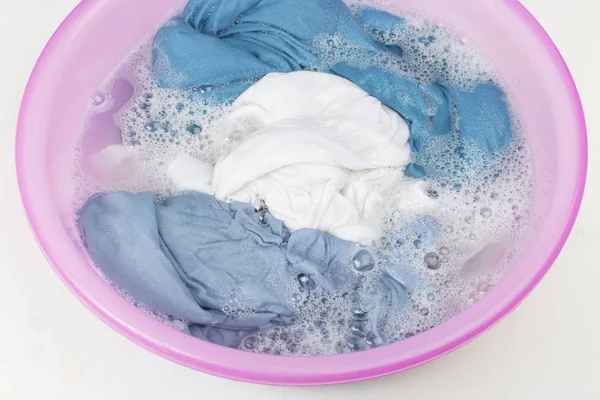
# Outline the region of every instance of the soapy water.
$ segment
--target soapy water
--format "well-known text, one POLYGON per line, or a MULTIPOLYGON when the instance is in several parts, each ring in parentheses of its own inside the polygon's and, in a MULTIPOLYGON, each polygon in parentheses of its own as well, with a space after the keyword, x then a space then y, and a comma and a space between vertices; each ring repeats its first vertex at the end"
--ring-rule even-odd
MULTIPOLYGON (((380 209, 383 226, 382 239, 369 248, 358 247, 347 264, 354 272, 350 294, 332 294, 316 286, 309 276, 299 275, 288 283, 288 307, 296 313, 296 323, 287 327, 277 327, 243 339, 239 349, 260 353, 286 355, 324 355, 354 352, 407 339, 436 326, 456 315, 486 295, 502 278, 511 266, 527 226, 532 193, 532 180, 529 150, 515 113, 513 119, 515 138, 509 147, 491 157, 460 139, 457 132, 428 141, 421 151, 413 154, 413 162, 423 166, 435 179, 428 180, 428 193, 434 205, 424 218, 414 209, 398 209, 404 187, 400 185, 387 193, 380 209), (413 276, 409 282, 403 282, 406 292, 399 310, 380 300, 379 278, 389 265, 402 265, 413 276), (416 221, 423 221, 424 229, 406 230, 416 221)), ((81 148, 74 168, 73 189, 74 209, 78 210, 92 193, 125 190, 134 192, 153 191, 165 197, 181 193, 167 177, 167 167, 179 151, 213 165, 239 143, 239 138, 220 136, 220 126, 230 107, 197 100, 198 90, 178 90, 158 88, 151 73, 151 45, 148 41, 121 65, 105 86, 91 96, 90 116, 110 110, 115 101, 110 90, 119 78, 130 82, 134 88, 133 96, 113 118, 122 135, 122 141, 101 154, 91 170, 84 168, 81 148)), ((403 57, 367 58, 346 45, 337 37, 321 37, 317 44, 325 61, 317 70, 343 60, 358 64, 382 66, 417 81, 450 83, 468 89, 478 82, 490 80, 502 84, 489 63, 468 41, 420 16, 406 15, 407 25, 403 32, 382 32, 366 29, 374 38, 387 44, 399 44, 404 50, 403 57)), ((231 293, 230 304, 222 310, 229 315, 242 315, 251 308, 251 299, 238 299, 231 293)), ((167 325, 183 330, 186 322, 148 309, 123 293, 134 304, 167 325)))

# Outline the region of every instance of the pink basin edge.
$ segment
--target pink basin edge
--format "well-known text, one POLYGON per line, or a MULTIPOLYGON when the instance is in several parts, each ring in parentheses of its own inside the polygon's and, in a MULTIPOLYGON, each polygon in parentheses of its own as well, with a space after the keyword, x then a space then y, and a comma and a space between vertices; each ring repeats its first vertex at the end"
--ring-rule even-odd
POLYGON ((65 31, 93 5, 94 0, 83 0, 56 31, 40 57, 30 79, 22 102, 17 131, 16 150, 17 175, 23 204, 32 230, 44 254, 59 277, 83 304, 108 325, 132 341, 157 354, 185 366, 218 376, 242 381, 277 385, 306 386, 358 381, 387 375, 421 365, 456 349, 472 340, 498 322, 516 308, 540 281, 555 260, 564 245, 573 226, 582 200, 587 170, 587 145, 585 121, 581 104, 574 81, 561 55, 550 38, 531 14, 517 0, 503 0, 538 37, 561 72, 560 78, 568 85, 570 101, 577 114, 574 134, 577 138, 579 158, 577 162, 578 173, 576 177, 574 199, 570 206, 568 222, 545 262, 528 282, 503 302, 495 304, 489 299, 485 298, 466 311, 432 330, 416 336, 406 341, 382 348, 349 355, 299 358, 258 355, 225 348, 196 340, 146 318, 135 327, 123 317, 130 312, 138 312, 128 309, 125 314, 116 315, 109 310, 115 306, 126 306, 117 299, 110 300, 110 305, 89 296, 84 287, 70 277, 60 266, 54 250, 50 248, 36 221, 32 218, 35 200, 31 198, 25 184, 28 166, 24 161, 23 139, 26 132, 32 98, 36 92, 40 71, 51 56, 54 47, 65 31), (491 308, 473 323, 470 315, 478 315, 484 307, 491 308), (452 332, 451 336, 442 335, 444 331, 452 332))

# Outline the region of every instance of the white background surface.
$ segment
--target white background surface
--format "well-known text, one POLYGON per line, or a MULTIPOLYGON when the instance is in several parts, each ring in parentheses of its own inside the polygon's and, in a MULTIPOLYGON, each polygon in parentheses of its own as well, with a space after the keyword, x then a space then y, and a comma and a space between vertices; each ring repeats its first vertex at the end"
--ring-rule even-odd
POLYGON ((600 9, 598 0, 522 0, 548 30, 567 60, 580 90, 586 111, 590 140, 590 168, 585 200, 575 229, 562 254, 542 283, 518 309, 493 329, 462 349, 422 367, 397 375, 362 383, 322 388, 273 388, 229 381, 190 370, 153 355, 112 331, 79 303, 62 284, 47 264, 28 229, 18 195, 14 167, 14 139, 18 107, 28 75, 48 38, 66 15, 76 4, 78 0, 1 0, 0 8, 0 174, 2 193, 0 208, 0 304, 3 310, 0 317, 0 399, 88 400, 175 399, 352 399, 537 400, 600 400, 600 267, 597 256, 600 236, 599 188, 600 126, 600 59, 598 52, 600 25, 597 16, 600 9))

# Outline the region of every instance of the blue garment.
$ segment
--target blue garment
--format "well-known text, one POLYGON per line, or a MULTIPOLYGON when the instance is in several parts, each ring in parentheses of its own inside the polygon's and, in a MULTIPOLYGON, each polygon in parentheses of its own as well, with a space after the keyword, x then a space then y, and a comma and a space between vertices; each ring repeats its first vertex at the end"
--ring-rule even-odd
MULTIPOLYGON (((398 230, 395 234, 396 246, 421 249, 427 252, 434 251, 438 238, 440 229, 440 225, 437 220, 430 216, 426 216, 418 219, 398 230)), ((413 276, 404 272, 410 269, 410 265, 403 265, 399 266, 391 265, 383 271, 384 272, 380 280, 384 293, 389 293, 391 300, 391 309, 398 309, 408 301, 408 297, 416 288, 416 283, 413 276)))
MULTIPOLYGON (((289 306, 289 283, 298 285, 299 275, 307 283, 341 295, 352 290, 352 280, 356 275, 351 266, 350 260, 353 244, 313 229, 304 229, 290 233, 280 221, 263 211, 257 211, 249 204, 220 202, 210 195, 193 192, 160 202, 154 193, 115 192, 94 195, 80 211, 79 226, 83 241, 91 257, 106 276, 137 301, 155 310, 189 322, 189 333, 214 343, 235 347, 243 338, 260 330, 293 324, 295 317, 289 306)), ((402 271, 397 271, 382 277, 382 287, 394 300, 403 298, 406 287, 402 271)), ((394 307, 400 308, 404 302, 394 301, 394 307)))
MULTIPOLYGON (((364 29, 392 32, 396 27, 400 33, 406 22, 402 18, 368 7, 358 7, 354 16, 342 0, 190 0, 185 9, 182 18, 172 21, 157 32, 154 43, 154 73, 161 86, 173 88, 210 88, 210 95, 221 101, 236 97, 262 76, 272 72, 288 72, 312 68, 323 68, 323 60, 314 42, 319 38, 335 35, 352 48, 371 58, 390 56, 402 57, 403 51, 399 46, 384 45, 372 39, 364 29)), ((363 67, 344 61, 325 67, 325 72, 336 74, 350 80, 394 110, 407 120, 411 128, 411 144, 414 151, 419 151, 425 141, 433 137, 449 133, 454 123, 452 110, 456 107, 461 138, 474 143, 487 154, 499 151, 511 141, 513 135, 510 116, 502 89, 490 82, 481 82, 473 90, 467 91, 448 84, 418 84, 390 70, 377 66, 363 67)))

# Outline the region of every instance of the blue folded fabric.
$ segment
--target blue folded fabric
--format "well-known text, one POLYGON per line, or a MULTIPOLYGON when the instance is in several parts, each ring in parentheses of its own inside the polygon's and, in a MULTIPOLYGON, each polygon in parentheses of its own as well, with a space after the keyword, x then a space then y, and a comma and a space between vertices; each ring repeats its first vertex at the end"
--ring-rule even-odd
POLYGON ((314 41, 335 35, 346 46, 371 58, 393 56, 402 58, 403 51, 400 47, 386 45, 371 38, 364 28, 386 32, 401 32, 405 22, 402 18, 368 7, 358 7, 355 14, 340 0, 190 0, 181 18, 172 21, 158 31, 154 41, 154 74, 161 86, 172 88, 197 88, 219 101, 232 100, 260 78, 270 72, 288 72, 314 68, 339 75, 353 82, 397 112, 410 123, 411 131, 411 143, 414 151, 419 151, 426 140, 449 133, 453 124, 457 122, 462 140, 473 143, 486 153, 491 154, 504 148, 512 139, 513 134, 510 116, 503 91, 492 82, 481 82, 472 90, 462 90, 448 83, 418 84, 383 67, 354 65, 349 60, 326 66, 314 41), (458 121, 453 120, 453 108, 457 109, 458 121))
MULTIPOLYGON (((139 302, 155 310, 188 321, 190 334, 214 343, 235 347, 248 335, 276 326, 291 325, 295 319, 289 291, 290 285, 306 284, 310 290, 319 286, 328 291, 341 295, 351 292, 358 273, 350 267, 355 245, 316 230, 304 229, 291 233, 284 227, 283 223, 264 211, 257 211, 249 204, 220 202, 210 195, 194 192, 160 201, 154 193, 115 192, 93 196, 81 210, 78 223, 84 244, 93 260, 108 278, 139 302)), ((407 288, 406 270, 393 269, 382 277, 382 294, 394 299, 393 306, 397 309, 403 306, 407 288)))
MULTIPOLYGON (((404 247, 420 249, 424 252, 435 251, 436 246, 440 230, 440 225, 437 220, 430 216, 426 216, 417 219, 408 225, 403 227, 396 232, 394 236, 396 241, 394 245, 400 248, 404 247)), ((410 294, 414 292, 417 286, 413 275, 405 273, 412 268, 404 259, 398 266, 392 263, 385 269, 380 280, 384 293, 389 294, 391 303, 391 309, 396 310, 401 308, 408 300, 410 294)))

